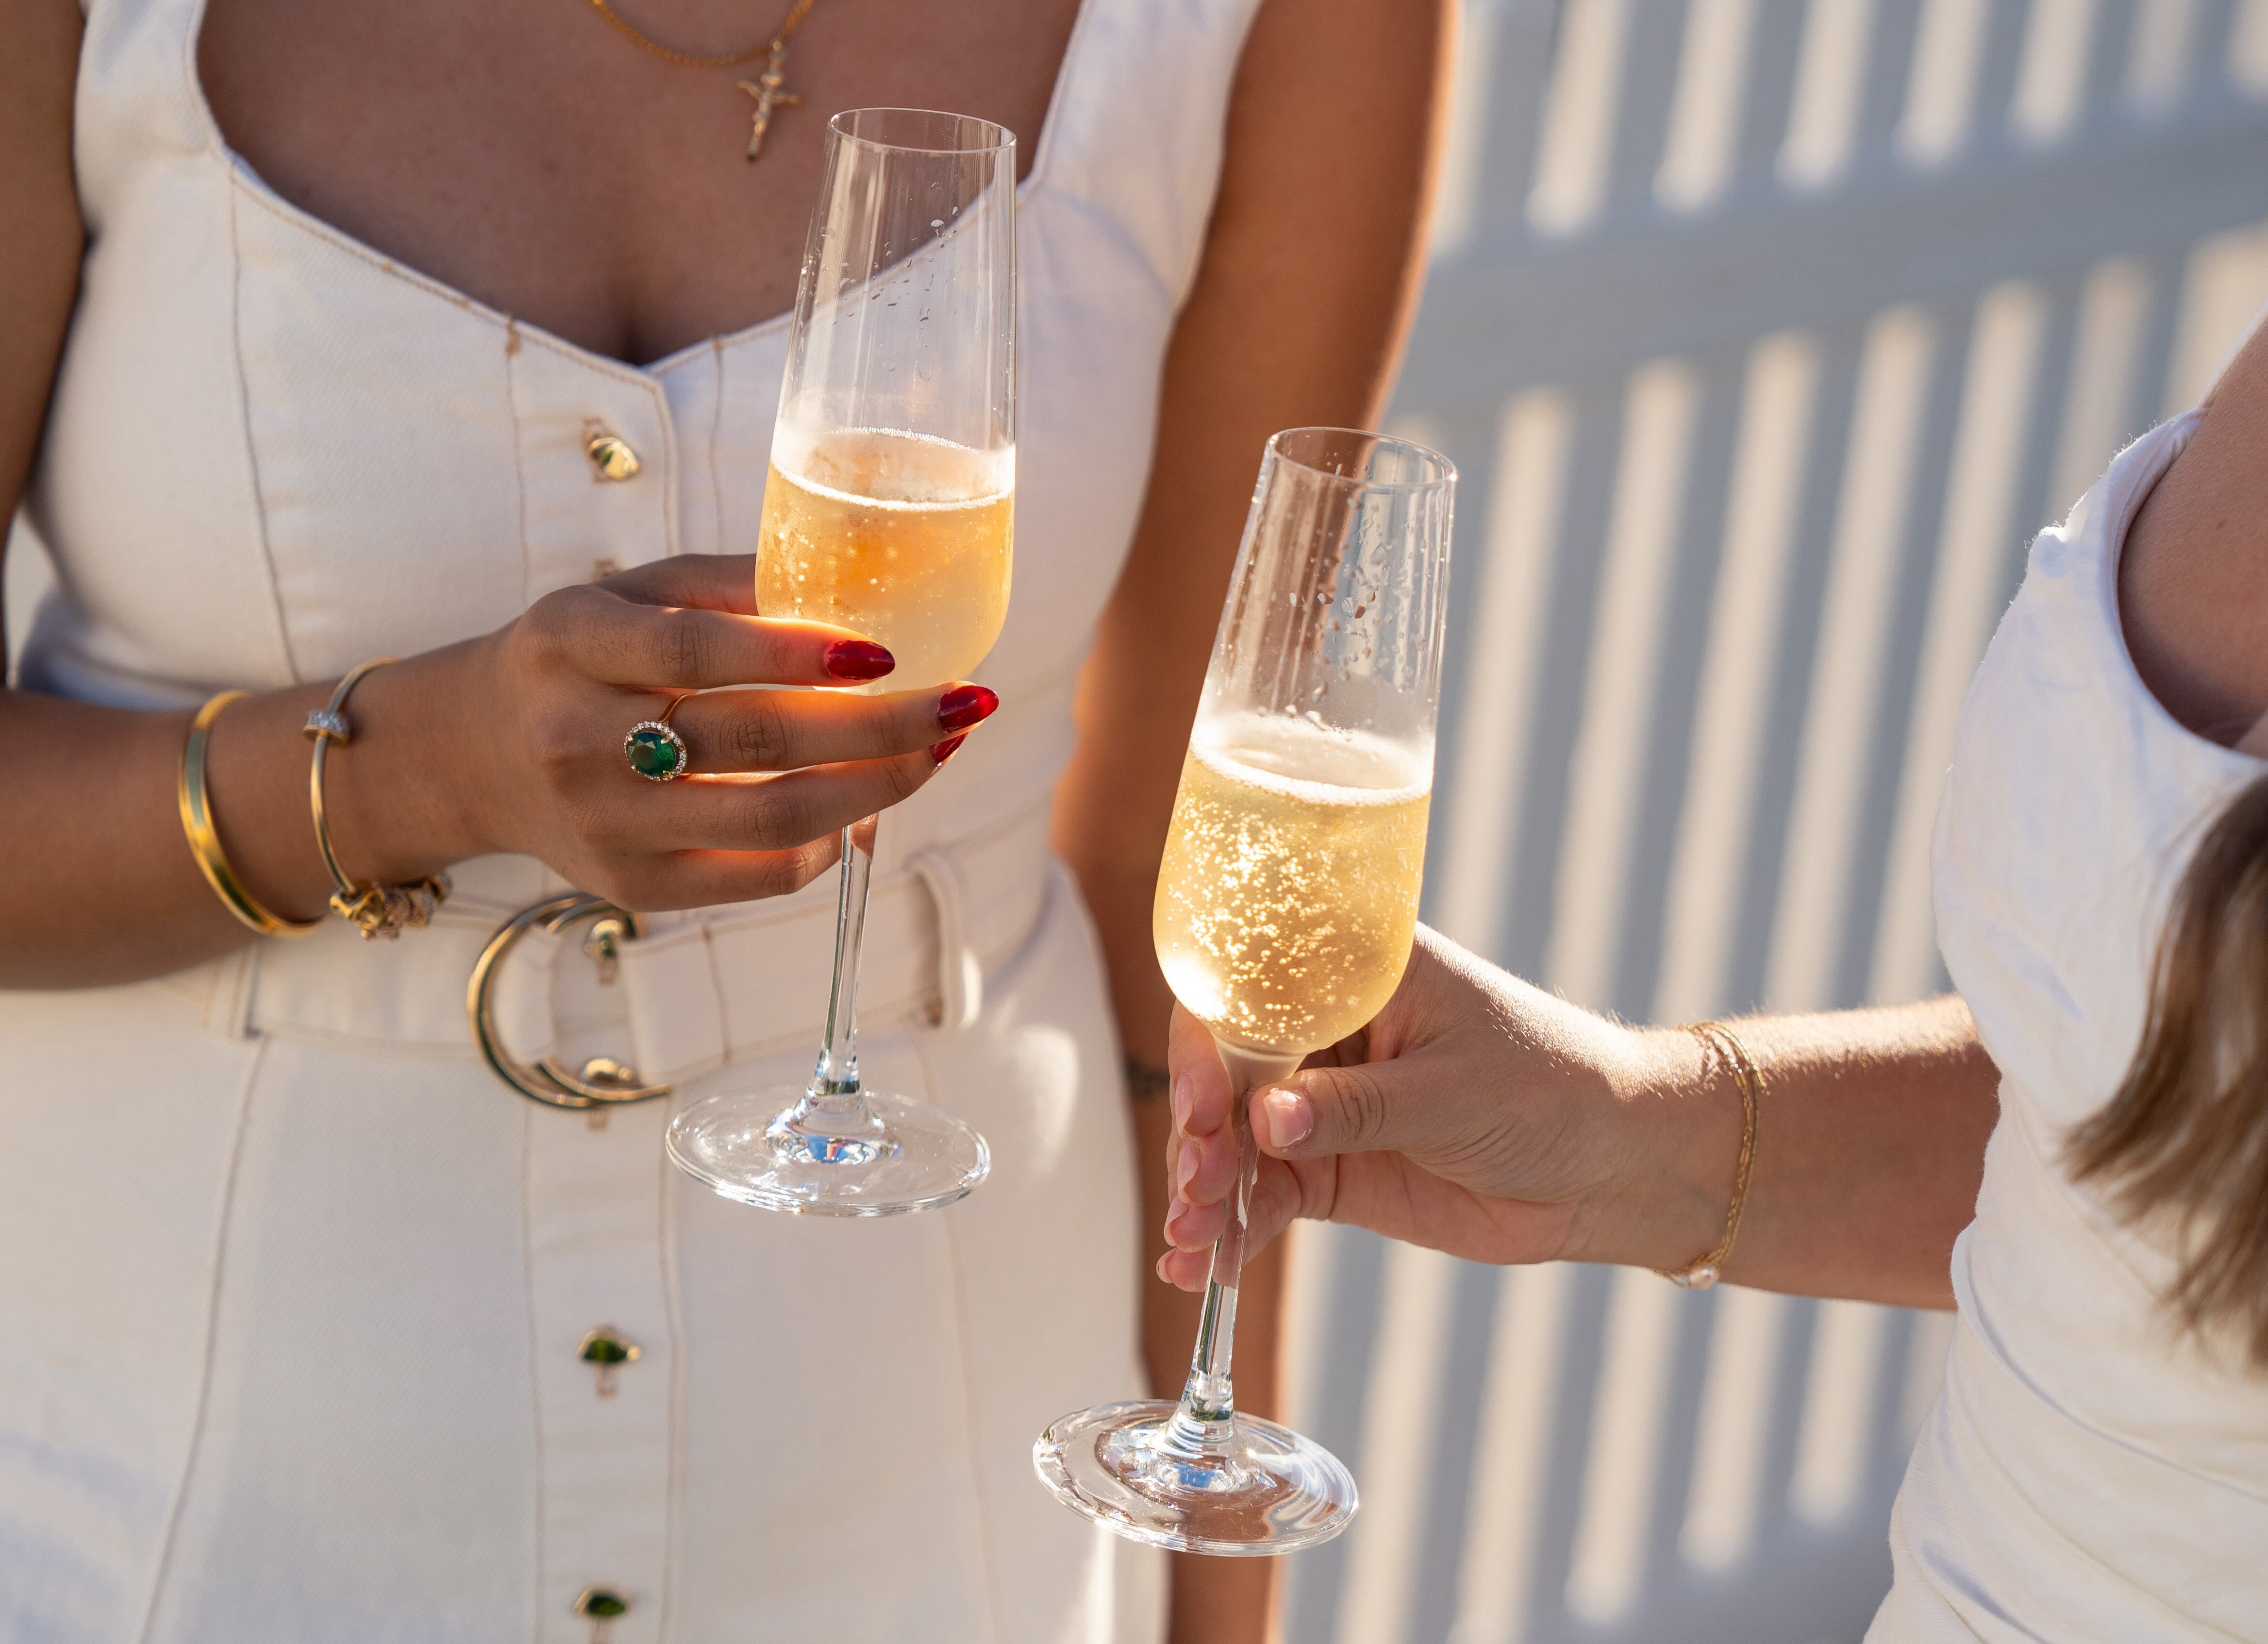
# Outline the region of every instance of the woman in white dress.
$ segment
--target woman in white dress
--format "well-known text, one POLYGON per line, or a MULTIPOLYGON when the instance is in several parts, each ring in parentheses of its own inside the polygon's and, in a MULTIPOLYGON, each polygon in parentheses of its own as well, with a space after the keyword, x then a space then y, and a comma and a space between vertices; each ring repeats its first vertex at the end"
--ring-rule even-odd
MULTIPOLYGON (((1251 1107, 1267 1162, 1254 1220, 1264 1237, 1296 1213, 1352 1221, 1483 1261, 1606 1260, 1786 1291, 1959 1309, 1943 1390, 1923 1428, 1892 1521, 1895 1581, 1868 1644, 2268 1641, 2268 335, 2257 330, 2207 402, 2130 446, 2061 526, 2043 532, 1966 700, 1938 821, 1933 874, 1937 933, 1959 997, 1908 1007, 1639 1032, 1578 1010, 1426 935, 1395 999, 1363 1034, 1251 1107)), ((1170 1215, 1167 1276, 1197 1284, 1229 1168, 1226 1080, 1201 1029, 1180 1021, 1174 1049, 1178 1140, 1200 1154, 1170 1215)))
MULTIPOLYGON (((1147 887, 1261 441, 1280 425, 1375 419, 1414 290, 1448 8, 1359 0, 1010 0, 976 9, 899 0, 490 1, 0 0, 0 492, 57 570, 0 722, 0 1637, 92 1644, 136 1640, 1148 1640, 1164 1623, 1164 1562, 1055 1508, 1028 1475, 1030 1438, 1061 1411, 1179 1375, 1190 1317, 1139 1290, 1141 1202, 1163 1207, 1161 1105, 1129 1109, 1122 1062, 1162 1064, 1167 996, 1148 955, 1147 887), (674 718, 704 780, 647 784, 623 762, 623 733, 688 688, 870 677, 882 664, 850 636, 756 618, 748 579, 793 285, 829 109, 880 104, 963 109, 1021 133, 1021 441, 1014 600, 979 690, 696 698, 674 718), (947 1213, 854 1225, 758 1214, 701 1192, 665 1165, 659 1133, 679 1102, 806 1076, 824 1000, 836 827, 898 799, 880 837, 860 1047, 873 1078, 964 1114, 992 1143, 991 1180, 947 1213), (280 922, 324 918, 300 723, 348 670, 379 655, 328 756, 332 833, 351 874, 399 885, 446 869, 455 887, 428 927, 368 943, 335 918, 302 940, 254 939, 206 885, 176 814, 175 783, 196 705, 243 689, 211 725, 208 772, 220 845, 248 898, 280 922), (523 943, 501 1009, 515 1055, 616 1058, 674 1092, 593 1123, 514 1095, 478 1058, 464 1012, 469 969, 500 921, 570 886, 651 912, 603 971, 573 941, 523 943), (695 66, 785 28, 784 91, 753 159, 748 67, 695 66)), ((1176 1637, 1256 1637, 1266 1582, 1221 1566, 1175 1577, 1176 1637)))

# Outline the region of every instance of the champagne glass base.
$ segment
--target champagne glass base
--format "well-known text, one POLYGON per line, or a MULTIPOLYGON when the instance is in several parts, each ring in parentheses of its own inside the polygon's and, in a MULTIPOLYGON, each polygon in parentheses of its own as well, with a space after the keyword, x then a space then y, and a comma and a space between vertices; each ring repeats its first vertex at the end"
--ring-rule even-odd
POLYGON ((710 1097, 688 1107, 674 1119, 666 1135, 666 1150, 674 1165, 726 1198, 784 1213, 876 1218, 936 1208, 964 1198, 982 1182, 990 1169, 989 1148, 975 1129, 932 1105, 887 1094, 865 1093, 868 1123, 829 1125, 821 1112, 806 1110, 804 1089, 784 1087, 710 1097))
POLYGON ((1175 1444, 1169 1427, 1178 1406, 1167 1401, 1130 1401, 1100 1405, 1059 1419, 1035 1441, 1033 1463, 1042 1481, 1057 1499, 1123 1537, 1174 1550, 1227 1556, 1272 1556, 1321 1544, 1337 1535, 1351 1520, 1359 1503, 1352 1476, 1328 1449, 1278 1424, 1239 1413, 1226 1442, 1209 1451, 1175 1444))

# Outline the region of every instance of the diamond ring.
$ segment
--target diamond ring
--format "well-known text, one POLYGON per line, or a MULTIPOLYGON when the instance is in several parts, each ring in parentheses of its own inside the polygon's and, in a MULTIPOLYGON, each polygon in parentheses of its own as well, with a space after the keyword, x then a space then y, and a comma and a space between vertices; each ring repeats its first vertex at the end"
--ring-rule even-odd
POLYGON ((672 781, 687 773, 689 766, 689 749, 681 735, 667 722, 686 697, 681 696, 673 700, 659 719, 644 720, 632 727, 624 739, 623 752, 631 770, 642 778, 657 782, 672 781))

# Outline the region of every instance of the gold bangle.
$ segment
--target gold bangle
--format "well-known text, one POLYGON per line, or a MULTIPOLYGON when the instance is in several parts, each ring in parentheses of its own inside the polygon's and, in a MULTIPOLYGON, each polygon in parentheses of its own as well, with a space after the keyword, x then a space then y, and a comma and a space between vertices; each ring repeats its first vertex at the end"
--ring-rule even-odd
POLYGON ((1660 1271, 1661 1276, 1684 1287, 1706 1290, 1719 1282, 1739 1232, 1749 1188, 1756 1146, 1763 1081, 1756 1065, 1737 1037, 1720 1022, 1709 1021, 1686 1026, 1705 1047, 1728 1064, 1742 1101, 1743 1127, 1735 1178, 1724 1237, 1717 1247, 1679 1270, 1660 1271))
POLYGON ((195 717, 184 745, 177 778, 177 802, 183 831, 202 875, 232 916, 247 927, 261 935, 288 938, 307 935, 320 925, 321 919, 298 923, 284 919, 261 906, 237 877, 227 859, 211 817, 208 787, 208 748, 211 729, 222 710, 247 693, 241 690, 225 690, 209 698, 195 717))
POLYGON ((395 659, 382 657, 365 661, 342 678, 325 708, 308 714, 302 731, 313 744, 310 778, 310 808, 320 852, 336 888, 328 905, 368 940, 397 938, 402 929, 425 925, 451 891, 447 875, 428 875, 398 887, 350 880, 340 863, 330 838, 325 800, 326 756, 329 742, 350 743, 353 730, 343 711, 349 696, 363 677, 395 659))

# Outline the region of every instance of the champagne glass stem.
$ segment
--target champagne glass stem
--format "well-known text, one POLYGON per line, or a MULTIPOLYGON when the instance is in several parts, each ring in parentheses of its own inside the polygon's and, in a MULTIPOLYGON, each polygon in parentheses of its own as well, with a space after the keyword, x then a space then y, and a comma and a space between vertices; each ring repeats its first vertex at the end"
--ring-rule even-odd
POLYGON ((1166 1441, 1176 1449, 1208 1455, 1219 1455, 1230 1441, 1234 1420, 1232 1365, 1236 1306, 1244 1252, 1250 1197, 1256 1177, 1259 1154, 1250 1127, 1248 1108, 1251 1091, 1287 1076, 1300 1065, 1300 1056, 1275 1056, 1216 1041, 1232 1084, 1231 1127, 1239 1148, 1235 1185, 1226 1204, 1226 1224, 1214 1249, 1189 1375, 1166 1441))
POLYGON ((842 831, 837 922, 833 973, 824 1041, 808 1090, 806 1111, 823 1115, 830 1122, 846 1121, 861 1128, 873 1121, 862 1093, 857 1059, 857 1001, 871 873, 873 819, 869 819, 867 847, 860 850, 855 837, 858 825, 846 826, 842 831))

